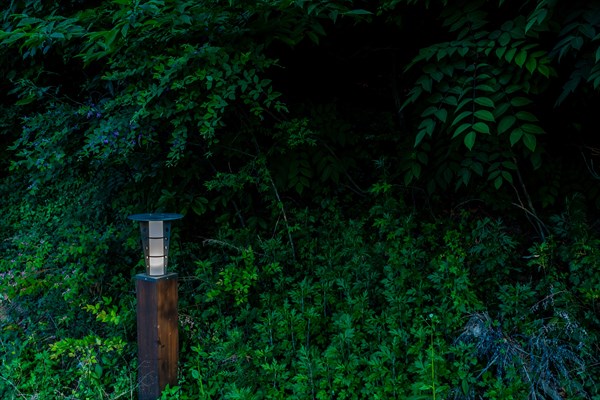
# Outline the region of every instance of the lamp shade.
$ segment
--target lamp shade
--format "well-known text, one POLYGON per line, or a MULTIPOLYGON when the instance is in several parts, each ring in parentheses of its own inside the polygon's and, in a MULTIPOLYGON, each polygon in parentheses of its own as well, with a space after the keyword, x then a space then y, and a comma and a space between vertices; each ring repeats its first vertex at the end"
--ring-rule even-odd
POLYGON ((136 214, 128 216, 129 219, 140 222, 141 237, 145 260, 146 268, 146 274, 152 276, 159 276, 167 274, 169 246, 171 229, 171 221, 179 219, 184 216, 180 214, 168 213, 149 213, 145 214, 136 214))

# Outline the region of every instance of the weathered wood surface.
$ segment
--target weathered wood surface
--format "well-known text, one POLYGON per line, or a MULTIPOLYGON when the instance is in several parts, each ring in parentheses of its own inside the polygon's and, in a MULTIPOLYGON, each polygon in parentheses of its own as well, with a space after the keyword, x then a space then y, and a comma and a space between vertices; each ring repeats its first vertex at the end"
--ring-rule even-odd
POLYGON ((157 399, 167 384, 172 386, 177 384, 177 368, 179 348, 178 328, 177 291, 177 274, 170 274, 157 278, 149 278, 144 274, 138 274, 136 278, 138 338, 138 354, 139 364, 138 368, 139 400, 157 399))

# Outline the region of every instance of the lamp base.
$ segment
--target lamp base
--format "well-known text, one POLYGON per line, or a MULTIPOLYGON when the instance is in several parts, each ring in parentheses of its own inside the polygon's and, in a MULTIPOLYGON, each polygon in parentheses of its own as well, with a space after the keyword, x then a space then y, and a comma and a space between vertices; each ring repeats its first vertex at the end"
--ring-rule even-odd
POLYGON ((173 386, 177 384, 177 369, 179 348, 178 327, 178 312, 177 307, 178 295, 177 288, 178 282, 176 272, 159 276, 152 276, 145 274, 135 275, 137 303, 138 364, 139 400, 157 399, 167 384, 173 386))

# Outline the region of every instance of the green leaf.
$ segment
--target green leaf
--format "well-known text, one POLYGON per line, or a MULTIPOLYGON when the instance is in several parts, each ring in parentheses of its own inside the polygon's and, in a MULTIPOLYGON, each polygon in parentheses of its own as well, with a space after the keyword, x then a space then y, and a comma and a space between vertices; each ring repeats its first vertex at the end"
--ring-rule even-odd
POLYGON ((438 108, 435 106, 430 106, 424 110, 421 114, 422 117, 428 117, 432 115, 436 112, 438 108))
POLYGON ((444 77, 443 73, 441 71, 437 70, 430 72, 430 76, 437 82, 440 82, 444 77))
POLYGON ((531 104, 534 102, 530 99, 525 97, 514 97, 516 98, 512 98, 510 102, 513 107, 519 107, 531 104))
POLYGON ((313 14, 314 10, 320 5, 318 3, 314 3, 314 4, 309 5, 307 9, 307 14, 309 15, 313 14))
POLYGON ((419 126, 419 131, 415 139, 415 146, 416 146, 422 141, 425 136, 431 136, 435 127, 436 123, 432 118, 427 118, 423 120, 419 126))
POLYGON ((500 163, 498 162, 494 162, 489 168, 489 173, 488 180, 491 180, 495 178, 501 174, 501 169, 499 169, 500 163))
POLYGON ((466 130, 471 128, 471 124, 469 123, 464 123, 457 128, 453 134, 452 139, 453 139, 458 136, 466 130))
POLYGON ((536 148, 536 136, 532 134, 525 134, 523 137, 523 141, 526 147, 532 152, 534 152, 536 148))
POLYGON ((474 113, 475 117, 481 120, 492 122, 496 121, 493 115, 490 111, 486 110, 479 110, 474 113))
POLYGON ((550 77, 551 69, 546 65, 541 64, 537 66, 537 68, 538 72, 547 78, 549 78, 550 77))
POLYGON ((473 124, 473 130, 480 133, 489 134, 490 132, 489 126, 486 123, 482 122, 477 122, 473 124))
POLYGON ((101 365, 100 364, 96 364, 94 367, 95 377, 96 379, 100 379, 102 377, 103 369, 101 365))
MULTIPOLYGON (((516 92, 522 90, 523 86, 522 85, 512 84, 508 86, 507 86, 504 91, 508 94, 511 94, 516 92)), ((509 79, 512 79, 512 76, 508 76, 509 79)))
POLYGON ((344 15, 372 15, 373 13, 369 11, 362 9, 354 9, 356 10, 352 10, 342 13, 344 15))
POLYGON ((508 102, 502 102, 500 103, 496 103, 496 105, 493 110, 493 115, 494 113, 495 118, 498 118, 505 114, 511 106, 508 102))
POLYGON ((510 139, 511 146, 513 146, 521 139, 523 135, 523 131, 519 128, 516 128, 511 132, 510 139))
POLYGON ((15 105, 19 106, 24 105, 26 105, 32 103, 35 99, 36 101, 36 97, 33 93, 29 93, 26 97, 22 98, 15 102, 15 105))
POLYGON ((557 100, 556 104, 560 104, 569 94, 574 92, 580 84, 582 76, 580 72, 573 72, 569 80, 564 84, 562 92, 557 100))
POLYGON ((526 69, 532 74, 536 69, 537 65, 537 61, 535 58, 531 57, 527 60, 525 67, 526 65, 526 69))
POLYGON ((421 87, 414 87, 414 88, 410 90, 408 98, 405 101, 401 106, 401 110, 405 109, 408 104, 413 103, 418 99, 421 94, 422 94, 423 90, 421 87))
POLYGON ((512 48, 507 51, 506 52, 504 55, 505 60, 510 63, 512 61, 517 49, 516 48, 512 48))
POLYGON ((498 41, 499 45, 503 47, 507 46, 510 41, 511 41, 511 37, 509 33, 507 32, 503 32, 499 38, 498 41))
POLYGON ((537 10, 530 16, 525 28, 525 32, 528 32, 535 23, 540 24, 541 24, 546 17, 548 10, 544 8, 541 8, 537 10))
POLYGON ((420 143, 428 133, 426 130, 420 130, 417 134, 416 136, 414 145, 415 147, 419 145, 420 143))
POLYGON ((446 54, 448 53, 446 48, 439 48, 436 55, 436 60, 439 61, 448 55, 446 54))
POLYGON ((518 111, 515 115, 519 120, 531 122, 536 122, 540 121, 536 118, 536 116, 529 112, 525 111, 518 111))
POLYGON ((497 92, 497 89, 492 87, 492 86, 485 84, 481 84, 476 86, 476 89, 488 92, 493 93, 497 92))
POLYGON ((460 101, 461 102, 457 104, 455 111, 456 112, 463 108, 466 105, 470 104, 472 99, 470 98, 472 97, 468 97, 464 99, 460 101))
POLYGON ((523 124, 521 127, 525 132, 535 134, 542 134, 546 132, 538 125, 529 123, 525 123, 527 124, 523 124))
POLYGON ((423 75, 418 79, 416 83, 421 85, 422 88, 426 91, 430 93, 432 89, 432 80, 429 76, 423 75))
POLYGON ((497 190, 502 186, 503 180, 501 176, 498 176, 494 181, 494 186, 496 189, 497 190))
POLYGON ((472 131, 465 136, 464 141, 465 146, 471 151, 475 143, 476 137, 476 132, 472 131))
POLYGON ((468 395, 469 393, 469 384, 467 379, 462 379, 461 382, 461 387, 464 395, 468 395))
POLYGON ((579 32, 581 33, 588 38, 594 40, 592 39, 596 36, 596 32, 594 28, 595 27, 590 24, 586 23, 587 24, 581 24, 579 27, 579 32))
POLYGON ((339 15, 339 11, 334 9, 329 14, 329 16, 334 23, 336 23, 338 15, 339 15))
POLYGON ((420 177, 422 167, 421 166, 419 163, 412 163, 410 167, 412 175, 417 179, 420 177))
POLYGON ((457 100, 455 96, 447 96, 443 99, 443 103, 454 106, 458 105, 457 104, 457 100))
POLYGON ((496 56, 500 59, 502 59, 507 49, 506 47, 498 47, 495 52, 496 56))
POLYGON ((431 118, 427 118, 423 120, 419 126, 419 129, 423 129, 429 132, 433 132, 433 130, 435 126, 435 121, 431 118))
POLYGON ((409 186, 412 181, 414 180, 414 176, 413 176, 411 171, 410 170, 406 172, 404 176, 404 184, 405 186, 409 186))
POLYGON ((428 157, 426 153, 422 152, 418 152, 416 155, 416 157, 419 161, 420 162, 425 165, 426 164, 428 163, 428 157))
POLYGON ((474 100, 475 103, 479 105, 487 107, 494 108, 494 104, 493 100, 488 97, 476 97, 474 100))
POLYGON ((520 50, 518 54, 516 54, 515 59, 515 63, 520 67, 522 67, 525 62, 527 58, 527 52, 524 50, 520 50))
POLYGON ((596 64, 592 69, 589 76, 588 75, 587 80, 588 82, 592 82, 594 81, 598 78, 600 77, 600 64, 596 64))
POLYGON ((515 116, 510 115, 502 118, 502 119, 498 125, 498 134, 502 134, 512 127, 516 121, 516 120, 515 116))
POLYGON ((314 44, 319 45, 319 38, 315 33, 311 31, 307 31, 306 34, 309 38, 314 44))
POLYGON ((463 111, 457 116, 455 118, 451 124, 452 127, 465 118, 473 114, 472 113, 471 111, 463 111))
POLYGON ((548 11, 547 9, 543 8, 542 8, 538 10, 537 15, 537 23, 540 24, 543 22, 547 15, 548 11))
POLYGON ((447 118, 447 110, 443 108, 441 108, 437 110, 434 115, 443 123, 445 123, 447 118))
POLYGON ((511 174, 507 171, 502 171, 501 174, 502 178, 506 181, 512 184, 513 183, 513 179, 511 174))
POLYGON ((593 85, 594 89, 597 89, 600 85, 600 76, 598 77, 594 80, 593 85))

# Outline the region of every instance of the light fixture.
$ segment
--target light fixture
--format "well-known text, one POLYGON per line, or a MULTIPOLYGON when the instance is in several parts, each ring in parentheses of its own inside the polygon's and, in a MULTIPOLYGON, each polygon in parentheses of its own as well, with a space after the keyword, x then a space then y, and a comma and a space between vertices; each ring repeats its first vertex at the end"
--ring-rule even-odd
POLYGON ((169 246, 171 227, 171 221, 184 217, 180 214, 168 213, 147 213, 145 214, 135 214, 128 217, 130 219, 139 222, 142 239, 142 244, 145 258, 146 274, 150 276, 161 276, 167 274, 169 246))
POLYGON ((171 229, 171 221, 182 218, 182 214, 158 213, 129 215, 129 219, 139 222, 145 259, 146 272, 135 275, 137 307, 138 365, 138 400, 155 400, 161 397, 161 393, 167 385, 173 386, 177 384, 177 368, 179 355, 178 312, 177 306, 178 298, 177 288, 178 284, 178 277, 176 273, 167 273, 168 258, 171 229))

